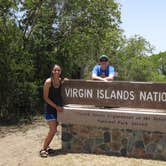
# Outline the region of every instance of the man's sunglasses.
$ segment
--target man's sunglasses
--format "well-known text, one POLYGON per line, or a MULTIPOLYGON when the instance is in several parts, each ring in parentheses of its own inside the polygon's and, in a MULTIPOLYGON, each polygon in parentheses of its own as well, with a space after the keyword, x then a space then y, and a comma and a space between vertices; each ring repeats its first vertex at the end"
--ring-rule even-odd
POLYGON ((100 62, 107 62, 109 60, 105 59, 101 59, 100 62))

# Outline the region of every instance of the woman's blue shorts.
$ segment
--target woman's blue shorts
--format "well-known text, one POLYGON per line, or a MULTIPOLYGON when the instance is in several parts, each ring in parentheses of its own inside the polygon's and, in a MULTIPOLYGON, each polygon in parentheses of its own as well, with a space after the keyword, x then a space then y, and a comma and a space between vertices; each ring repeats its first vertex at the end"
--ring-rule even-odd
POLYGON ((47 121, 56 120, 57 120, 57 115, 55 114, 51 114, 45 113, 44 116, 47 121))

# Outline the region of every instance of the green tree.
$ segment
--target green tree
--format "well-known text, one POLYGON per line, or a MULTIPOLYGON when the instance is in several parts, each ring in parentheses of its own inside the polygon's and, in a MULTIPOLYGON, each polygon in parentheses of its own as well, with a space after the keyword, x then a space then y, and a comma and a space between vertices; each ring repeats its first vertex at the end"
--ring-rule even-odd
POLYGON ((151 62, 152 62, 156 72, 154 73, 152 74, 154 74, 153 78, 154 76, 154 81, 159 81, 166 82, 166 52, 162 52, 158 54, 155 54, 151 56, 150 57, 151 62))
POLYGON ((118 80, 149 81, 166 81, 166 60, 165 52, 151 56, 153 49, 149 42, 142 37, 137 35, 131 38, 127 39, 123 36, 123 31, 120 27, 121 19, 120 4, 114 0, 59 0, 55 1, 51 0, 38 0, 34 1, 28 0, 23 1, 19 0, 12 1, 8 0, 6 1, 2 0, 0 4, 0 72, 0 118, 5 120, 14 119, 18 119, 21 117, 31 117, 30 115, 35 113, 38 108, 43 106, 42 95, 42 88, 45 79, 50 76, 50 71, 54 62, 61 65, 65 76, 71 77, 75 77, 77 70, 81 70, 85 79, 90 78, 92 68, 96 63, 100 54, 108 54, 111 64, 115 67, 119 74, 118 80))
POLYGON ((148 81, 152 81, 154 80, 153 75, 155 73, 155 69, 152 62, 150 61, 150 57, 135 57, 131 58, 132 65, 131 63, 130 67, 130 70, 128 72, 128 80, 131 81, 144 81, 144 82, 148 81))
POLYGON ((33 94, 36 94, 35 87, 32 82, 33 78, 33 67, 31 59, 31 55, 24 49, 23 44, 23 36, 22 32, 18 27, 17 22, 15 18, 16 16, 15 14, 17 10, 17 3, 10 1, 3 1, 0 6, 2 10, 0 18, 0 46, 1 44, 0 51, 0 59, 1 63, 0 68, 0 92, 1 90, 0 97, 0 119, 5 120, 17 120, 21 116, 27 116, 26 114, 34 108, 34 102, 33 100, 37 97, 33 94))
MULTIPOLYGON (((98 56, 103 53, 109 54, 110 55, 115 52, 118 46, 118 41, 119 43, 121 35, 121 31, 119 25, 121 21, 120 16, 119 4, 112 0, 95 0, 97 1, 81 0, 76 1, 72 0, 68 1, 64 1, 58 19, 61 21, 59 21, 57 34, 58 40, 57 53, 60 60, 63 64, 65 68, 66 73, 69 72, 74 71, 76 68, 81 67, 86 69, 91 70, 92 66, 98 61, 98 56)), ((85 73, 88 75, 90 73, 85 73)))
MULTIPOLYGON (((145 71, 145 73, 142 73, 142 79, 141 77, 141 73, 134 71, 131 70, 135 69, 140 71, 141 70, 145 70, 145 69, 149 70, 148 68, 151 66, 146 59, 147 59, 146 57, 150 55, 152 53, 153 49, 153 48, 147 40, 142 37, 137 35, 133 37, 128 39, 124 39, 120 46, 120 48, 117 54, 118 58, 117 59, 118 63, 117 68, 119 75, 119 79, 122 80, 130 80, 145 81, 148 79, 146 78, 145 77, 146 73, 150 72, 149 71, 145 71), (146 63, 147 61, 147 65, 146 63)), ((147 77, 149 77, 148 74, 147 77)))

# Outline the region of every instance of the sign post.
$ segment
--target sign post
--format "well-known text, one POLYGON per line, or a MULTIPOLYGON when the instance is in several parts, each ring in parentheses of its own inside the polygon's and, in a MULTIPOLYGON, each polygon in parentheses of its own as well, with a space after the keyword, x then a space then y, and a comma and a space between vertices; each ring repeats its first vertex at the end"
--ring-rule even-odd
POLYGON ((166 160, 166 87, 166 83, 136 82, 113 81, 113 82, 86 81, 80 80, 68 80, 70 81, 65 81, 62 87, 62 93, 64 101, 64 112, 58 114, 58 121, 62 123, 62 147, 64 151, 71 152, 98 153, 103 154, 143 158, 166 160))
POLYGON ((162 109, 166 109, 166 83, 162 83, 138 82, 124 82, 120 81, 106 82, 87 81, 69 80, 71 81, 66 81, 63 86, 63 95, 65 104, 74 104, 91 105, 100 106, 121 107, 142 108, 162 109))

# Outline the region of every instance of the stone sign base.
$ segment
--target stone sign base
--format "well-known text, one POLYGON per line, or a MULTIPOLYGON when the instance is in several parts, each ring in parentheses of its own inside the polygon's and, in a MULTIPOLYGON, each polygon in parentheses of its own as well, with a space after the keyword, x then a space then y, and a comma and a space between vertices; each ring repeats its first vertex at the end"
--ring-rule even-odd
POLYGON ((148 158, 155 159, 166 160, 166 110, 141 109, 119 108, 97 108, 93 106, 81 107, 83 106, 70 106, 72 105, 64 107, 64 112, 58 114, 58 121, 62 123, 62 147, 65 152, 97 153, 111 155, 123 156, 141 158, 148 158))
POLYGON ((96 127, 88 126, 84 125, 68 124, 63 124, 62 127, 62 149, 66 152, 86 153, 103 154, 111 155, 122 156, 153 159, 166 160, 166 135, 165 133, 157 132, 139 131, 124 129, 115 129, 96 127))

